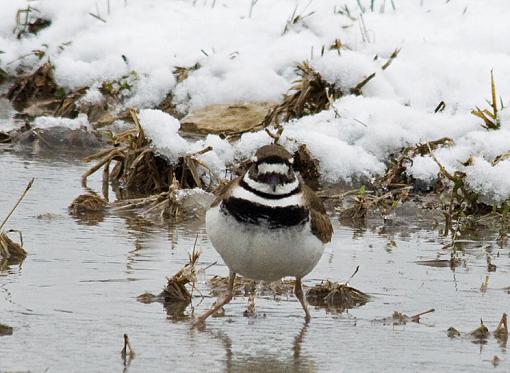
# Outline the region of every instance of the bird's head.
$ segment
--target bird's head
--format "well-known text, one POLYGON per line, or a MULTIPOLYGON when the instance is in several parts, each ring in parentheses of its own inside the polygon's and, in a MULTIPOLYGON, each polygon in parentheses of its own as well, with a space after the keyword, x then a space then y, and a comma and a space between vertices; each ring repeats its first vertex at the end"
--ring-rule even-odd
POLYGON ((295 189, 298 185, 298 181, 293 168, 293 164, 294 160, 291 154, 283 147, 276 144, 264 146, 258 149, 253 159, 253 163, 245 176, 245 180, 252 188, 264 193, 273 194, 286 194, 295 189))

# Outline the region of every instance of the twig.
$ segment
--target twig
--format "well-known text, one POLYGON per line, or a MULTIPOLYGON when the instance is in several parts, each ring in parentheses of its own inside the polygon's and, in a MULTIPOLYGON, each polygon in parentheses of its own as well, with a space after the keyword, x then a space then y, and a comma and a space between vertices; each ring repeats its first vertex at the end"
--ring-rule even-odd
POLYGON ((421 316, 430 313, 435 312, 435 309, 429 309, 429 310, 419 313, 410 317, 411 320, 415 322, 418 322, 421 316))
POLYGON ((382 67, 383 70, 387 69, 391 64, 393 61, 398 55, 400 51, 400 49, 398 48, 396 49, 395 49, 388 60, 382 67))
POLYGON ((359 269, 359 265, 358 265, 355 270, 352 274, 347 281, 345 281, 346 286, 352 278, 358 273, 359 269))
POLYGON ((373 73, 371 74, 360 82, 354 87, 350 90, 352 94, 359 95, 361 95, 361 90, 369 81, 375 77, 376 73, 373 73))
POLYGON ((106 20, 105 20, 101 17, 91 12, 89 12, 89 16, 90 15, 99 20, 103 22, 104 23, 106 23, 106 20))
POLYGON ((12 209, 10 211, 0 226, 0 230, 1 230, 12 214, 23 199, 30 188, 31 188, 35 178, 32 178, 32 179, 28 184, 21 196, 18 199, 16 203, 12 209))

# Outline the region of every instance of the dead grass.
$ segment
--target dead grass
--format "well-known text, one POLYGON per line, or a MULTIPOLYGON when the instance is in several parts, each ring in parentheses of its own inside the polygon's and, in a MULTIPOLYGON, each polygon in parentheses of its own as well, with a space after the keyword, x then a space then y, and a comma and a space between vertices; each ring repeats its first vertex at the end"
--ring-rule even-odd
POLYGON ((14 231, 11 230, 6 232, 0 231, 0 262, 4 262, 9 265, 14 264, 18 264, 22 262, 26 258, 27 254, 23 247, 22 235, 20 231, 20 243, 16 243, 9 238, 7 234, 14 231))
POLYGON ((288 93, 284 95, 282 102, 269 112, 263 122, 265 126, 282 121, 286 121, 308 115, 317 113, 328 108, 331 102, 343 95, 342 90, 325 81, 319 73, 313 69, 309 63, 306 61, 296 66, 296 72, 299 77, 293 84, 288 93))
POLYGON ((407 170, 412 164, 412 159, 417 156, 422 156, 430 154, 430 152, 441 147, 451 147, 454 143, 452 139, 444 136, 443 138, 402 148, 400 152, 390 158, 390 162, 384 175, 376 179, 374 183, 376 187, 389 189, 412 185, 414 181, 410 176, 406 174, 407 170))
POLYGON ((69 207, 70 212, 74 214, 78 214, 90 212, 103 211, 108 206, 108 202, 102 198, 92 194, 85 194, 75 198, 69 207))
POLYGON ((144 195, 164 193, 169 191, 174 182, 178 183, 179 188, 192 188, 197 187, 207 190, 212 190, 214 182, 220 181, 207 166, 196 157, 212 149, 208 147, 196 153, 181 157, 177 165, 172 164, 162 156, 151 146, 150 141, 146 138, 135 111, 130 109, 131 116, 135 127, 113 136, 112 141, 113 147, 99 152, 86 158, 87 162, 96 161, 95 165, 90 168, 82 177, 82 182, 85 187, 88 177, 102 168, 103 172, 103 191, 108 190, 109 181, 116 183, 126 190, 135 191, 144 195), (202 173, 207 174, 208 178, 203 177, 202 173))
POLYGON ((498 108, 498 104, 496 96, 496 89, 494 79, 493 72, 491 69, 491 100, 486 102, 490 105, 490 109, 480 109, 478 106, 470 112, 472 114, 483 120, 482 127, 488 130, 496 130, 500 129, 501 125, 500 117, 499 112, 503 107, 502 99, 500 97, 501 107, 502 108, 498 108))
POLYGON ((483 320, 480 320, 480 326, 468 334, 477 339, 486 339, 490 334, 488 328, 484 325, 483 320))
MULTIPOLYGON (((30 102, 47 99, 56 99, 63 96, 63 89, 58 86, 54 79, 53 71, 54 67, 50 62, 46 62, 34 71, 33 73, 19 77, 15 81, 8 91, 6 96, 13 104, 16 109, 22 109, 28 106, 30 102)), ((57 106, 56 101, 54 106, 57 106)))
MULTIPOLYGON (((315 114, 332 107, 333 102, 346 94, 361 95, 363 87, 376 76, 375 72, 369 75, 363 79, 353 87, 341 87, 335 84, 329 83, 312 67, 308 61, 304 61, 296 66, 296 73, 299 77, 293 83, 288 93, 284 95, 281 103, 268 112, 262 123, 264 127, 270 126, 272 124, 279 125, 279 123, 302 117, 308 115, 315 114)), ((398 55, 400 49, 396 49, 392 54, 388 60, 382 67, 383 70, 389 67, 392 62, 398 55)), ((329 48, 340 50, 342 42, 335 40, 335 43, 329 48)))
POLYGON ((173 73, 176 79, 177 83, 181 83, 189 77, 189 74, 201 68, 201 66, 198 62, 191 66, 176 66, 173 71, 173 73))
POLYGON ((508 331, 507 318, 507 314, 503 313, 502 317, 498 325, 493 333, 494 337, 499 340, 502 341, 506 342, 508 339, 508 331))
POLYGON ((7 325, 0 323, 0 336, 12 335, 13 333, 13 328, 7 325))
POLYGON ((183 312, 190 303, 192 298, 192 291, 196 289, 197 273, 197 262, 200 256, 200 252, 196 250, 196 240, 192 252, 188 256, 188 263, 181 268, 175 275, 167 279, 166 285, 160 294, 156 295, 146 292, 137 297, 137 300, 142 303, 162 302, 173 316, 182 316, 183 312), (187 289, 191 286, 191 292, 187 289))
POLYGON ((370 300, 369 296, 361 291, 350 286, 346 283, 336 283, 326 280, 309 289, 306 294, 307 301, 312 305, 318 307, 325 307, 339 312, 364 305, 370 300))
POLYGON ((10 217, 19 205, 33 184, 34 180, 33 178, 27 185, 25 189, 16 202, 13 207, 4 219, 0 225, 0 268, 5 265, 18 264, 24 260, 27 254, 23 247, 22 231, 14 230, 3 231, 2 229, 5 225, 10 217), (19 233, 20 240, 19 244, 10 239, 7 234, 13 232, 19 233))
POLYGON ((435 309, 430 309, 423 312, 414 315, 408 316, 408 315, 398 311, 394 311, 393 314, 389 317, 373 320, 376 322, 380 322, 386 325, 391 325, 395 326, 400 325, 405 325, 410 322, 420 323, 422 316, 430 313, 435 312, 435 309))

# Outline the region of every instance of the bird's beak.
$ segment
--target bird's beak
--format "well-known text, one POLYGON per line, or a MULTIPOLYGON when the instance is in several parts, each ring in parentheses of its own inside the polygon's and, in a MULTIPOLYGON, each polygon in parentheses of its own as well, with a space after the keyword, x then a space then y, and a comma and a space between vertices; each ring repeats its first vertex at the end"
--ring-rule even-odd
POLYGON ((272 175, 270 175, 267 182, 271 187, 273 192, 276 192, 276 188, 280 183, 280 179, 278 175, 274 174, 272 175))

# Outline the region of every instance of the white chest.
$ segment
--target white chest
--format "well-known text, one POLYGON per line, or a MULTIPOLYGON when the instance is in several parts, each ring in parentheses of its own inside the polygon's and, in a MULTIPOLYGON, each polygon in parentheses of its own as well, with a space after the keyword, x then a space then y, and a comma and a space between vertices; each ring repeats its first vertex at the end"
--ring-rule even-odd
POLYGON ((322 255, 324 248, 323 243, 312 234, 309 221, 298 226, 275 229, 270 229, 263 225, 240 223, 232 216, 222 213, 218 205, 208 210, 206 217, 206 228, 211 242, 226 264, 232 271, 253 279, 272 281, 288 276, 303 277, 313 269, 322 255))

